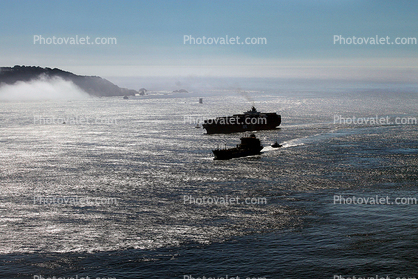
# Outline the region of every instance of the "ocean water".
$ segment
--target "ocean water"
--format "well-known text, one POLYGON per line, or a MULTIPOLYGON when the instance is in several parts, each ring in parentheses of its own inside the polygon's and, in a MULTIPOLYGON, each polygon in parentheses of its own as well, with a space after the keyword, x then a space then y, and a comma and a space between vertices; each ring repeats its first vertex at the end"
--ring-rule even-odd
POLYGON ((190 120, 229 115, 249 110, 252 104, 232 90, 204 92, 187 95, 152 95, 124 100, 116 97, 66 101, 5 102, 0 105, 0 278, 83 277, 98 278, 232 278, 335 278, 356 276, 401 277, 418 277, 418 205, 413 202, 417 197, 418 159, 417 123, 401 124, 391 123, 398 117, 407 121, 418 117, 418 96, 414 86, 383 85, 377 89, 371 85, 360 90, 343 85, 323 91, 269 89, 250 92, 257 110, 282 114, 282 124, 278 130, 255 132, 265 147, 261 155, 215 162, 210 151, 218 146, 235 146, 243 134, 207 135, 190 120), (377 116, 391 119, 389 123, 334 123, 335 117, 371 119, 377 116), (284 146, 280 150, 269 147, 276 140, 284 146), (354 198, 367 200, 368 204, 351 202, 354 198), (235 198, 228 204, 213 201, 235 198), (390 204, 376 204, 382 198, 390 204), (198 103, 198 96, 204 96, 203 104, 198 103))

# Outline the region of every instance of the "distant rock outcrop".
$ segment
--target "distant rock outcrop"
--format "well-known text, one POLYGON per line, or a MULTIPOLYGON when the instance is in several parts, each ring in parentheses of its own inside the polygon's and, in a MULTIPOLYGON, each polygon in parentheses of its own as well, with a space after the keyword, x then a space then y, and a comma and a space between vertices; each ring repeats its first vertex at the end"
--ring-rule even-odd
POLYGON ((179 89, 181 90, 174 90, 173 93, 188 93, 188 91, 184 89, 179 89))
POLYGON ((139 91, 139 95, 144 96, 147 91, 148 90, 144 88, 140 88, 142 89, 139 89, 138 93, 139 91))
POLYGON ((64 80, 71 81, 87 93, 94 96, 116 96, 135 95, 137 91, 124 88, 121 88, 107 80, 97 76, 81 76, 55 68, 54 69, 31 66, 16 66, 12 67, 0 67, 0 84, 7 84, 12 85, 19 81, 23 81, 23 82, 35 80, 42 78, 47 80, 53 78, 58 77, 64 80))

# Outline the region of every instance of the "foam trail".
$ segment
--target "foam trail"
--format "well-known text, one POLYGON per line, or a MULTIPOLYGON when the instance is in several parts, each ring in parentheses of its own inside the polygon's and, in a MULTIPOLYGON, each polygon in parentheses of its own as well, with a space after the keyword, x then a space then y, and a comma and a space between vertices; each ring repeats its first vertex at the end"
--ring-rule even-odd
POLYGON ((282 143, 283 147, 281 148, 294 147, 317 142, 331 139, 337 137, 346 136, 350 133, 346 132, 341 132, 332 130, 329 132, 325 133, 321 133, 310 136, 299 138, 289 140, 282 143))
POLYGON ((301 141, 303 140, 301 139, 291 139, 293 140, 286 141, 280 144, 283 146, 280 148, 285 148, 298 146, 305 145, 305 143, 301 141))

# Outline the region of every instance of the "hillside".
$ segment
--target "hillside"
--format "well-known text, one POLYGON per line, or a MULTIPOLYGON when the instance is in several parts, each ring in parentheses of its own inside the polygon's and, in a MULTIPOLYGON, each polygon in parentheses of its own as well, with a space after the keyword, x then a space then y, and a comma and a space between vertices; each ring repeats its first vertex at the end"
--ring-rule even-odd
POLYGON ((55 68, 54 69, 31 66, 16 66, 12 67, 0 67, 0 86, 3 84, 7 84, 11 85, 21 81, 23 82, 35 80, 42 78, 47 80, 53 78, 58 77, 68 81, 71 81, 87 93, 94 96, 113 96, 134 95, 138 91, 122 88, 121 88, 107 80, 97 76, 81 76, 55 68))

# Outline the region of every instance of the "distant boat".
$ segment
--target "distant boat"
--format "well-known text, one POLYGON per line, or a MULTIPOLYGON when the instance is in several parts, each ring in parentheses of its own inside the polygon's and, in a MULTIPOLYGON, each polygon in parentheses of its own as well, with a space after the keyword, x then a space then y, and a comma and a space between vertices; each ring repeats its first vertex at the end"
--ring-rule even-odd
POLYGON ((201 126, 199 122, 200 121, 198 121, 195 127, 196 128, 201 128, 201 126))
POLYGON ((123 98, 124 99, 129 99, 128 96, 125 95, 123 98))
POLYGON ((199 103, 202 104, 203 104, 203 98, 199 98, 199 103))
POLYGON ((174 90, 173 93, 188 93, 188 91, 184 89, 179 89, 181 90, 174 90))
POLYGON ((282 147, 282 145, 280 145, 276 140, 275 143, 271 145, 271 147, 276 148, 282 147))

